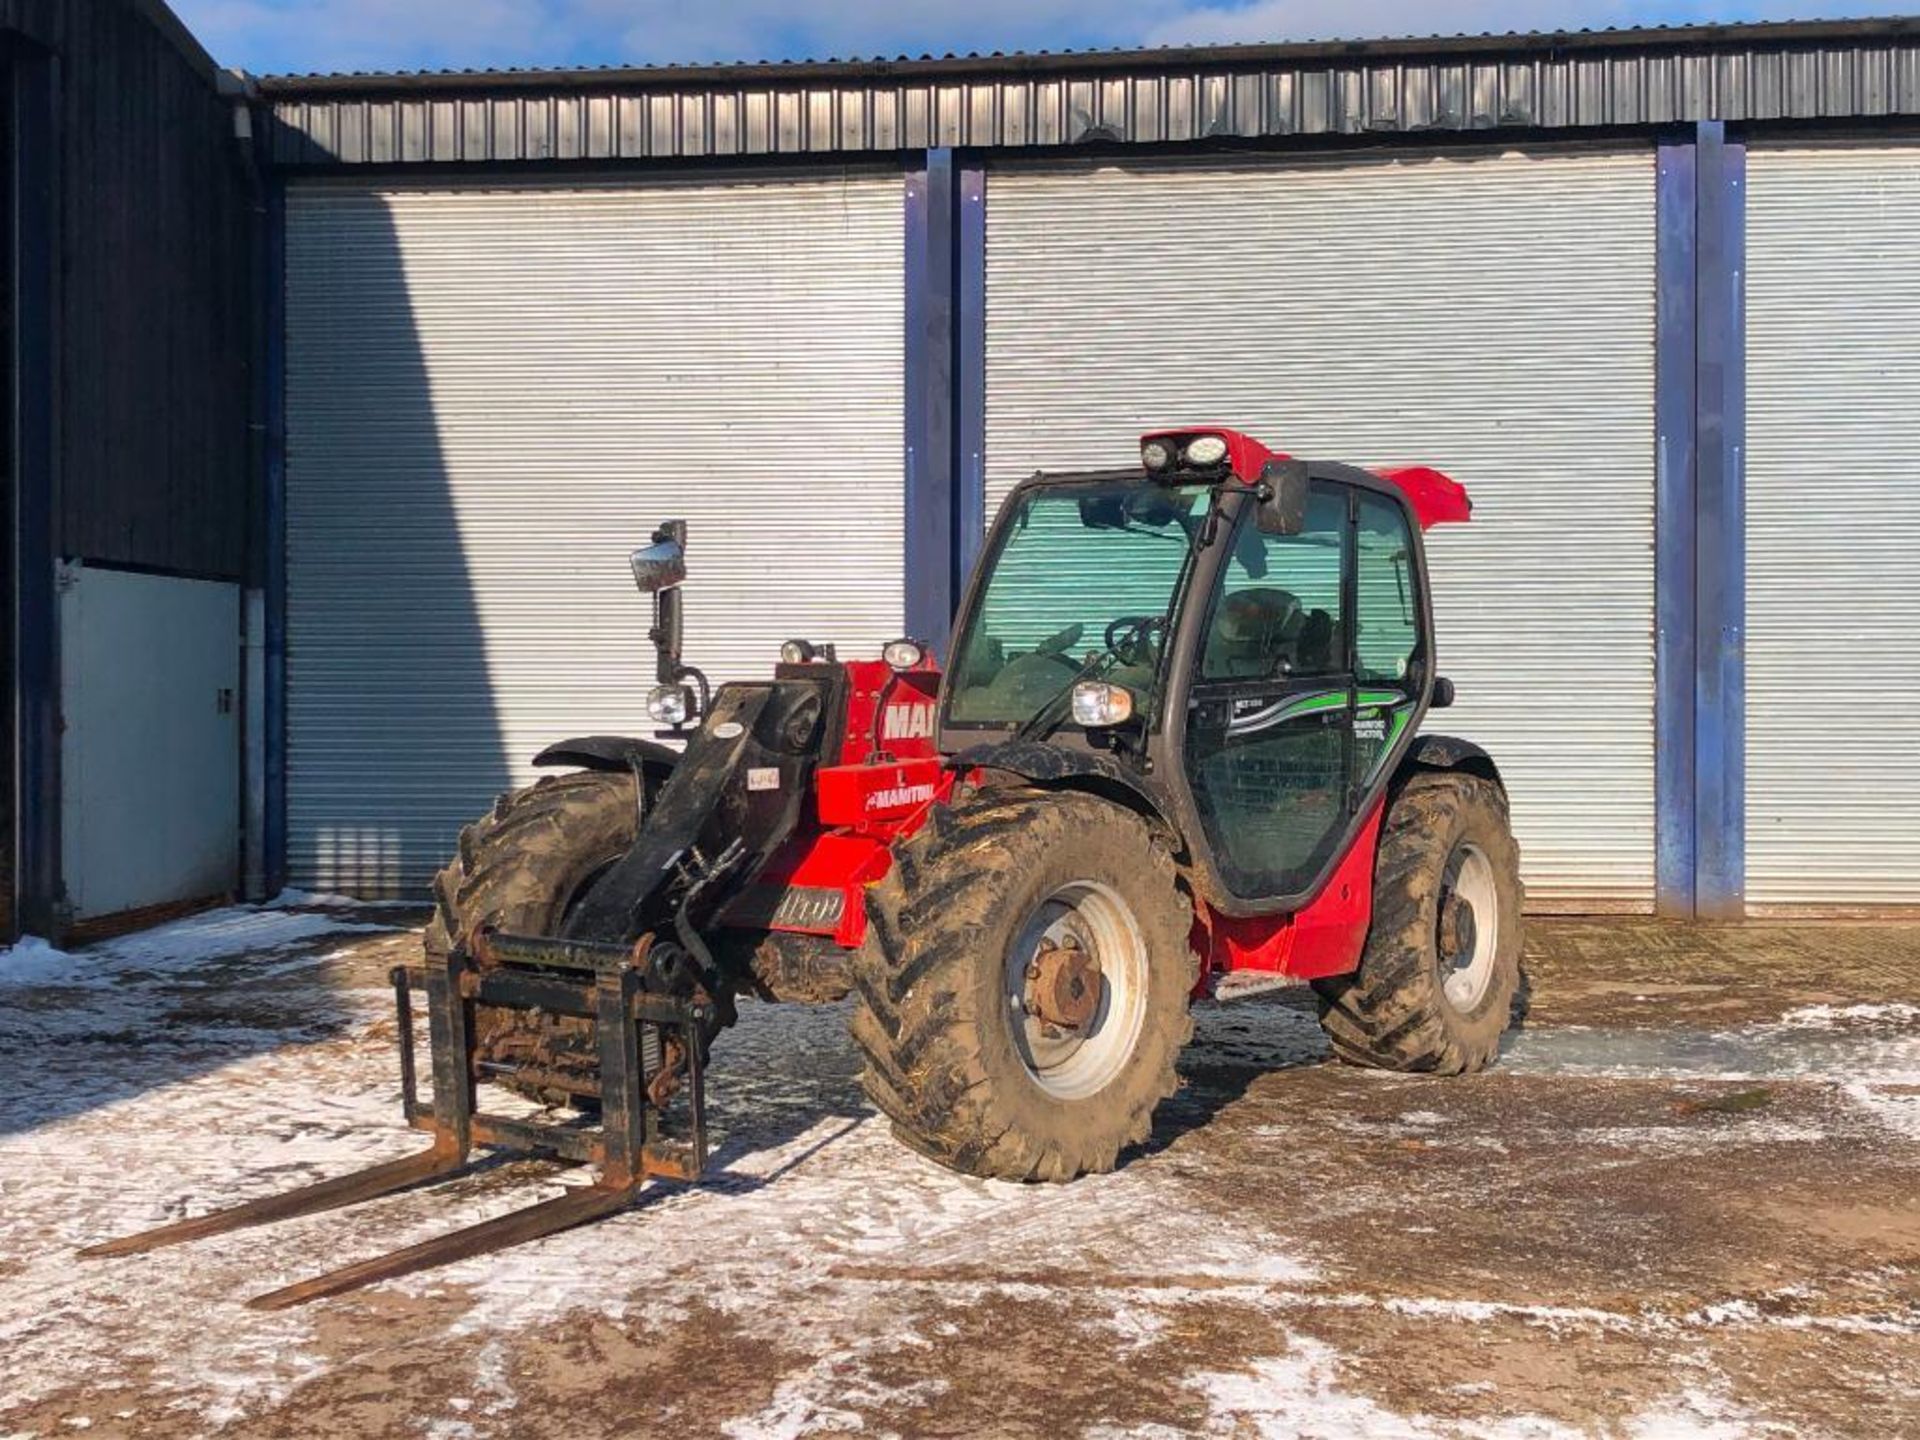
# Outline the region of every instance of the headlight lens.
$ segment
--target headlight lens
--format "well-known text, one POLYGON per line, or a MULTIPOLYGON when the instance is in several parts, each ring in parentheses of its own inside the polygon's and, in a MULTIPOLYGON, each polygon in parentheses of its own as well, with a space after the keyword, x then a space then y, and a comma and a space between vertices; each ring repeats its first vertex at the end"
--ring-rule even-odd
POLYGON ((882 653, 884 661, 895 671, 910 670, 921 664, 925 658, 925 649, 920 643, 909 639, 903 639, 886 644, 882 653))
POLYGON ((692 714, 693 698, 690 690, 684 684, 660 685, 649 692, 645 704, 648 715, 658 723, 674 727, 683 726, 692 714))
POLYGON ((1134 708, 1132 695, 1126 688, 1103 682, 1086 681, 1075 685, 1072 697, 1072 712, 1075 723, 1085 728, 1105 728, 1123 723, 1132 717, 1134 708))
POLYGON ((1223 437, 1215 435, 1202 435, 1188 442, 1185 453, 1186 463, 1197 468, 1212 468, 1227 460, 1229 448, 1227 442, 1223 437))
POLYGON ((1170 443, 1159 440, 1151 440, 1144 443, 1142 449, 1142 459, 1145 469, 1151 473, 1163 473, 1172 466, 1174 458, 1173 449, 1170 443))
POLYGON ((783 663, 795 665, 809 663, 815 658, 816 652, 814 646, 803 638, 786 641, 781 647, 780 654, 783 663))

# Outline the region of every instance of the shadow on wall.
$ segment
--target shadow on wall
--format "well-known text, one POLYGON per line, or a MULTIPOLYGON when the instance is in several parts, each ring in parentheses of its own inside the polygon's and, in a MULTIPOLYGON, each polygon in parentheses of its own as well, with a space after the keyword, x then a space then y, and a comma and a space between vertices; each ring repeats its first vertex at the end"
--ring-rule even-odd
MULTIPOLYGON (((318 186, 291 188, 287 204, 287 508, 288 872, 295 888, 368 897, 424 899, 433 874, 454 853, 460 828, 509 785, 511 769, 495 699, 467 534, 452 491, 443 417, 395 221, 380 194, 318 186)), ((457 405, 485 402, 456 374, 449 382, 457 405)), ((467 463, 479 471, 490 457, 478 452, 467 463)))

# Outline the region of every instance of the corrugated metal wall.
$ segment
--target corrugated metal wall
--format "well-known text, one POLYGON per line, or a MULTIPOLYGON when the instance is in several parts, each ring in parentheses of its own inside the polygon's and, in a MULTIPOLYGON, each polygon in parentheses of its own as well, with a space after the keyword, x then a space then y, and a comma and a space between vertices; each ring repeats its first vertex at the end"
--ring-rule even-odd
POLYGON ((1457 475, 1475 495, 1475 523, 1432 534, 1441 670, 1459 683, 1460 706, 1432 724, 1486 743, 1509 780, 1532 898, 1567 908, 1650 908, 1654 884, 1653 637, 1655 178, 1651 151, 1471 153, 1227 166, 1213 162, 994 169, 988 191, 988 472, 991 509, 1018 477, 1036 468, 1134 463, 1142 429, 1191 423, 1233 424, 1293 453, 1366 462, 1425 461, 1457 475))
POLYGON ((245 572, 249 509, 248 428, 252 210, 243 155, 233 137, 231 104, 218 95, 203 57, 190 57, 132 0, 49 0, 63 60, 61 99, 61 545, 66 556, 237 579, 245 572))
POLYGON ((273 108, 272 147, 281 165, 444 164, 889 152, 938 146, 1002 149, 1156 144, 1320 135, 1415 136, 1435 131, 1556 130, 1660 126, 1713 118, 1740 121, 1920 113, 1920 66, 1910 33, 1893 20, 1834 25, 1714 27, 1691 31, 1615 32, 903 60, 409 76, 281 76, 263 82, 273 108))
POLYGON ((1920 390, 1920 145, 1897 147, 1753 148, 1749 156, 1746 895, 1753 906, 1825 906, 1920 902, 1920 572, 1920 484, 1914 475, 1913 442, 1920 390))
POLYGON ((588 732, 647 733, 642 699, 653 682, 646 602, 634 592, 624 559, 666 517, 690 521, 687 657, 717 680, 768 674, 779 640, 797 634, 873 651, 903 626, 903 238, 901 178, 865 173, 822 179, 476 189, 293 188, 288 205, 289 861, 295 884, 330 890, 417 894, 494 792, 533 778, 527 760, 547 742, 588 732))

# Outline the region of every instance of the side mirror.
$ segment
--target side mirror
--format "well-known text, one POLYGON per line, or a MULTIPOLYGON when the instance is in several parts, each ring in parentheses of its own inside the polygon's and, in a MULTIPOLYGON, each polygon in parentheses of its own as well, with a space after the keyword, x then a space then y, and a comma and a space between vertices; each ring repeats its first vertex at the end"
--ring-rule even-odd
POLYGON ((1260 484, 1268 491, 1260 502, 1260 510, 1254 518, 1264 536, 1298 536, 1308 529, 1308 463, 1304 461, 1267 461, 1267 466, 1260 473, 1260 484))
POLYGON ((1262 471, 1262 482, 1268 493, 1260 502, 1256 518, 1259 533, 1276 536, 1297 536, 1305 532, 1310 491, 1307 463, 1302 460, 1269 461, 1262 471))
POLYGON ((683 543, 678 538, 666 538, 634 551, 630 557, 630 564, 635 583, 642 593, 654 593, 674 589, 686 579, 685 553, 683 543))

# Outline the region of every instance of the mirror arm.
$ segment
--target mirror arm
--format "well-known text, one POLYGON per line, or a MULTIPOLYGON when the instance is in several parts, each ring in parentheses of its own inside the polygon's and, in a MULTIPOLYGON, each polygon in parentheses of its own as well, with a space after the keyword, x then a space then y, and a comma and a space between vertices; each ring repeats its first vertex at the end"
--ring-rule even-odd
POLYGON ((673 684, 680 680, 682 667, 683 613, 678 587, 657 592, 654 596, 654 623, 648 634, 656 650, 656 670, 658 683, 673 684))

